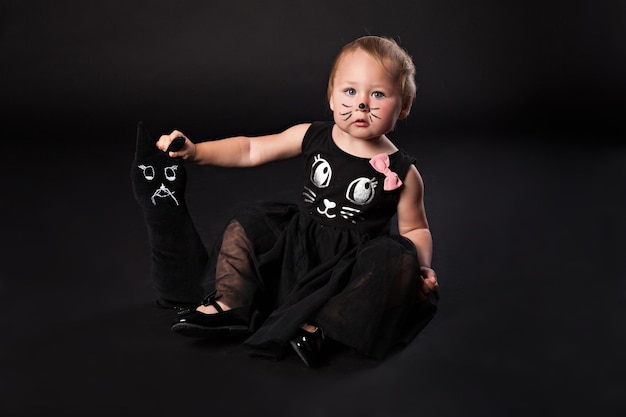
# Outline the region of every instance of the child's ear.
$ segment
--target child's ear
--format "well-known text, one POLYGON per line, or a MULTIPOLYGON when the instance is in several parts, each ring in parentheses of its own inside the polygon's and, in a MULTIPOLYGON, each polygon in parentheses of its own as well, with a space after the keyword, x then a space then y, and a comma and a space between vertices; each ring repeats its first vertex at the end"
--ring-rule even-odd
POLYGON ((329 99, 329 106, 331 111, 334 111, 334 104, 332 96, 330 96, 329 99))
POLYGON ((402 120, 408 117, 409 114, 411 109, 411 103, 407 104, 405 104, 402 108, 400 113, 398 117, 398 120, 402 120))

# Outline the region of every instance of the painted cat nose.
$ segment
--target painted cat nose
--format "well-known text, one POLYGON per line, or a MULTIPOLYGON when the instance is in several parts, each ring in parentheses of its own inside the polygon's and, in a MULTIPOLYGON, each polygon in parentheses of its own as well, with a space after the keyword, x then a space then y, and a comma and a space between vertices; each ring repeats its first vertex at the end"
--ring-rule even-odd
POLYGON ((358 108, 362 110, 366 108, 366 105, 364 103, 360 103, 358 106, 358 108))

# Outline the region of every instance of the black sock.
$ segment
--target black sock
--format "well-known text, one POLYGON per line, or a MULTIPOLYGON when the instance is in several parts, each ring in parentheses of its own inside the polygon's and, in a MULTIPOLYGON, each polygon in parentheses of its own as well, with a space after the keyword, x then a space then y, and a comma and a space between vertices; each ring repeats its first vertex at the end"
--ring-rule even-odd
POLYGON ((202 279, 208 256, 205 248, 189 214, 185 199, 186 173, 183 160, 179 158, 170 158, 168 154, 158 149, 155 141, 141 122, 137 125, 137 136, 136 151, 131 170, 131 179, 134 195, 144 214, 151 250, 151 278, 159 297, 159 303, 164 306, 191 305, 198 304, 205 294, 202 279))

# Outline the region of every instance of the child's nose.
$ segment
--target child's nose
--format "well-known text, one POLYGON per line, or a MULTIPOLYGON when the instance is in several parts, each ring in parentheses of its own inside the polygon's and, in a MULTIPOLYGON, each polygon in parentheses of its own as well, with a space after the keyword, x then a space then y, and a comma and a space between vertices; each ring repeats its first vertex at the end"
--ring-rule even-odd
POLYGON ((364 103, 360 103, 358 106, 359 110, 363 111, 367 111, 366 110, 368 106, 364 103))

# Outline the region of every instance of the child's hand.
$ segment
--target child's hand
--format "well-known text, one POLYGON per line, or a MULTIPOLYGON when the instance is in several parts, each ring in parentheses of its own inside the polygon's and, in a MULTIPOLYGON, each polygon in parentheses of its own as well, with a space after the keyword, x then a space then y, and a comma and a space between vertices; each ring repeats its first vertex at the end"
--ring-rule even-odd
POLYGON ((421 267, 420 270, 421 275, 424 280, 423 287, 423 291, 427 294, 433 293, 438 290, 439 286, 437 280, 435 271, 431 268, 427 267, 421 267))
POLYGON ((175 130, 171 134, 167 135, 162 135, 159 139, 156 144, 157 148, 165 152, 167 152, 170 157, 175 158, 181 158, 184 160, 193 160, 196 152, 195 144, 188 139, 182 132, 175 130), (178 138, 183 138, 184 142, 182 147, 175 151, 171 150, 171 148, 168 153, 168 148, 171 146, 173 141, 178 138))

